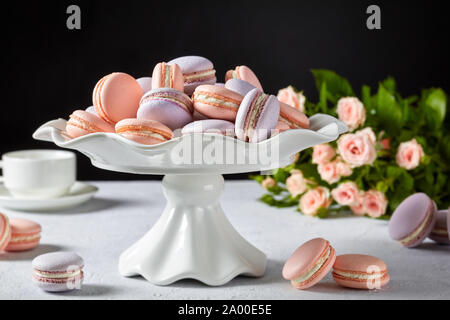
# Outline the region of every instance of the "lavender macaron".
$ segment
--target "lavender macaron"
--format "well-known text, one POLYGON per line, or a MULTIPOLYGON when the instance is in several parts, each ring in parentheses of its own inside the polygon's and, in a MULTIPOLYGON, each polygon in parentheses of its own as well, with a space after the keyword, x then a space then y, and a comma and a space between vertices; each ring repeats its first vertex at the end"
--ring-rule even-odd
POLYGON ((196 121, 191 123, 185 126, 182 131, 182 135, 187 135, 197 133, 213 133, 225 135, 234 137, 235 133, 235 126, 232 122, 224 120, 212 119, 208 119, 210 120, 206 120, 196 121))
POLYGON ((189 95, 192 95, 195 90, 198 86, 203 85, 209 84, 213 85, 217 82, 216 73, 213 63, 206 58, 198 56, 183 56, 170 61, 168 64, 177 64, 181 69, 183 73, 185 79, 184 88, 184 92, 189 95))
POLYGON ((397 241, 404 246, 410 248, 420 245, 429 234, 434 227, 437 216, 437 208, 435 203, 424 193, 416 193, 405 199, 395 210, 389 223, 389 234, 392 239, 397 241))
POLYGON ((152 120, 157 121, 167 126, 172 130, 174 130, 182 128, 193 120, 193 107, 192 100, 184 93, 172 88, 159 88, 150 91, 142 97, 137 114, 137 119, 152 120))
POLYGON ((236 135, 239 139, 247 142, 256 143, 264 140, 270 137, 277 124, 280 112, 280 104, 276 96, 264 94, 261 90, 255 88, 246 95, 243 100, 238 111, 235 123, 236 135))
POLYGON ((245 96, 247 93, 256 88, 256 87, 246 81, 234 78, 229 80, 225 83, 225 87, 230 90, 240 94, 240 95, 245 96))
POLYGON ((450 236, 449 232, 450 228, 450 210, 439 210, 437 213, 437 217, 435 225, 431 232, 429 236, 429 238, 436 242, 440 244, 445 244, 450 245, 450 236))
POLYGON ((79 255, 73 252, 54 252, 41 255, 37 257, 32 261, 33 273, 32 279, 35 284, 44 291, 53 292, 59 292, 70 291, 76 289, 81 289, 81 285, 84 277, 83 273, 84 261, 79 255))

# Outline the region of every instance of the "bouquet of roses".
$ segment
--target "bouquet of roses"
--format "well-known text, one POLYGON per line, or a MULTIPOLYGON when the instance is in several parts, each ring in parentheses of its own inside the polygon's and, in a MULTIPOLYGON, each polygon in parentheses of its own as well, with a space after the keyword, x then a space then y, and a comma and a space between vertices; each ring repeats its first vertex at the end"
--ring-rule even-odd
POLYGON ((436 202, 439 208, 447 208, 450 204, 450 133, 449 116, 446 120, 447 100, 445 92, 438 88, 425 89, 418 95, 404 97, 398 92, 395 80, 391 76, 380 83, 374 92, 369 86, 363 85, 359 98, 349 82, 344 78, 329 70, 312 70, 320 99, 316 104, 306 99, 303 94, 291 86, 280 91, 278 96, 279 100, 310 115, 318 113, 326 113, 337 117, 349 127, 350 132, 341 136, 336 142, 316 146, 299 154, 296 161, 288 167, 275 170, 271 176, 251 176, 269 192, 260 198, 265 203, 277 207, 297 206, 300 212, 307 215, 321 217, 349 210, 356 215, 366 215, 373 218, 388 218, 399 204, 408 196, 416 192, 424 192, 436 202))

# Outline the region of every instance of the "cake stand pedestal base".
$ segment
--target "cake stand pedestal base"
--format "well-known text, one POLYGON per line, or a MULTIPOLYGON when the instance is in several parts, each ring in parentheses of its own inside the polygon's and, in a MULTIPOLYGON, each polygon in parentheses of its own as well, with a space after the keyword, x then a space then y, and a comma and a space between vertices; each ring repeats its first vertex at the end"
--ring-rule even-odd
POLYGON ((182 279, 195 279, 211 286, 218 286, 223 285, 239 275, 259 277, 264 274, 267 260, 265 254, 246 241, 234 228, 225 216, 218 200, 224 188, 224 178, 220 175, 165 175, 163 182, 163 188, 167 201, 167 205, 161 217, 149 232, 120 256, 119 270, 122 275, 127 277, 140 275, 155 285, 168 285, 182 279))

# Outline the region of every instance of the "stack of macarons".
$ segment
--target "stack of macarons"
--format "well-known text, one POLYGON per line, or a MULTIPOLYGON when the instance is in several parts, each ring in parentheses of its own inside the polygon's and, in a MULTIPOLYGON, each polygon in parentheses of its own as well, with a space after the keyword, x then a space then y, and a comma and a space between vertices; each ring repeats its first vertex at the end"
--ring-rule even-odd
POLYGON ((216 71, 212 62, 204 57, 196 56, 185 56, 166 62, 159 63, 154 67, 152 76, 136 79, 126 73, 112 73, 102 78, 96 85, 93 92, 93 105, 85 110, 78 110, 72 113, 66 127, 66 137, 75 138, 98 132, 119 134, 140 144, 153 145, 167 141, 178 135, 177 130, 181 130, 181 135, 190 134, 195 126, 195 133, 214 133, 225 134, 253 144, 264 140, 279 132, 291 129, 309 129, 309 120, 302 112, 281 102, 273 95, 265 94, 258 78, 248 66, 240 66, 226 72, 225 84, 217 83, 216 71))
POLYGON ((295 288, 302 290, 308 289, 318 283, 333 269, 332 275, 334 279, 340 286, 359 289, 379 289, 384 286, 389 282, 389 276, 386 264, 381 260, 373 256, 356 254, 348 254, 337 256, 335 251, 328 241, 322 238, 315 238, 301 245, 291 256, 284 265, 282 274, 285 279, 290 281, 295 288))
POLYGON ((38 246, 40 241, 42 228, 38 223, 25 219, 10 219, 4 214, 0 212, 0 254, 2 251, 17 252, 31 250, 38 246))
POLYGON ((395 210, 389 223, 389 234, 392 239, 396 241, 404 247, 411 248, 419 246, 427 237, 440 244, 450 244, 450 236, 449 232, 450 226, 450 210, 438 210, 435 202, 423 193, 416 193, 405 199, 395 210))

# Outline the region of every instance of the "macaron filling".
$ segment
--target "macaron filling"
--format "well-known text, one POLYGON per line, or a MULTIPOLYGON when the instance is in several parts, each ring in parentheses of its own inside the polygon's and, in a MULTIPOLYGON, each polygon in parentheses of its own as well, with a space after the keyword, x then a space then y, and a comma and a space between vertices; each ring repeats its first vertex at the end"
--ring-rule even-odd
POLYGON ((173 80, 172 73, 173 73, 172 70, 173 70, 170 65, 163 63, 162 67, 161 69, 163 74, 161 78, 164 79, 164 87, 168 87, 171 88, 173 87, 172 78, 173 80))
POLYGON ((250 131, 254 129, 255 128, 264 107, 269 97, 269 95, 267 95, 261 92, 258 92, 254 98, 253 102, 248 111, 247 116, 244 123, 244 130, 247 134, 247 136, 252 133, 250 131))
POLYGON ((171 139, 172 137, 167 135, 166 133, 160 132, 151 128, 144 127, 140 126, 125 126, 123 127, 117 128, 117 133, 120 134, 131 134, 139 136, 148 137, 154 138, 164 142, 171 139))
POLYGON ((210 70, 206 70, 192 73, 184 75, 185 79, 185 83, 192 83, 200 81, 207 80, 215 78, 216 74, 216 70, 214 69, 208 69, 210 70))
POLYGON ((189 113, 193 112, 192 102, 188 101, 188 98, 184 99, 168 92, 158 92, 156 93, 154 92, 144 97, 143 98, 140 104, 142 105, 152 100, 159 100, 164 101, 171 102, 179 106, 189 113))
POLYGON ((432 218, 432 214, 431 212, 426 215, 426 217, 419 226, 415 229, 413 233, 404 238, 399 240, 399 242, 403 245, 408 245, 414 241, 416 239, 420 237, 424 230, 428 227, 431 222, 432 218))
POLYGON ((431 234, 434 235, 439 236, 443 236, 448 237, 449 234, 447 229, 441 228, 436 228, 432 230, 431 234))
POLYGON ((193 97, 196 102, 198 102, 214 106, 228 108, 233 110, 237 110, 240 106, 240 102, 220 95, 203 92, 196 92, 193 97))
POLYGON ((22 243, 31 242, 37 240, 39 240, 41 237, 40 233, 36 233, 38 234, 28 235, 21 235, 13 236, 10 241, 10 243, 15 243, 24 242, 22 243))
POLYGON ((78 117, 74 115, 71 115, 69 120, 68 123, 68 124, 83 130, 87 131, 91 133, 100 132, 102 132, 105 131, 99 128, 94 125, 92 125, 78 117))
POLYGON ((331 252, 331 248, 329 245, 324 256, 318 260, 318 261, 310 270, 298 277, 292 280, 291 281, 295 284, 300 284, 305 282, 312 278, 314 274, 316 274, 323 266, 330 256, 331 252))
POLYGON ((292 129, 302 129, 304 128, 299 125, 295 123, 290 121, 282 115, 280 115, 279 121, 285 123, 292 129))
POLYGON ((81 269, 78 269, 71 272, 47 272, 34 269, 35 275, 36 275, 40 278, 49 279, 59 279, 74 278, 78 277, 83 274, 81 269))
POLYGON ((384 277, 387 273, 387 271, 386 271, 379 273, 365 273, 355 272, 343 271, 333 270, 333 274, 334 274, 343 278, 349 279, 360 280, 367 280, 380 279, 384 277))

